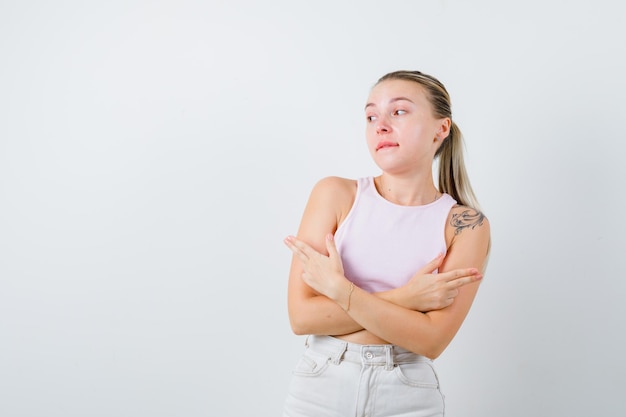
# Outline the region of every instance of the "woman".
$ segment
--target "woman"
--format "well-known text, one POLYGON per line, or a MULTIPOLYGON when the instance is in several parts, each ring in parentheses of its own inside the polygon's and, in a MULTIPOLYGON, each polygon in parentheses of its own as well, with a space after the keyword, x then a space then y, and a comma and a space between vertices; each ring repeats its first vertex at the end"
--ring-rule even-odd
POLYGON ((381 77, 371 90, 365 107, 367 144, 373 160, 382 171, 380 175, 354 180, 335 177, 324 178, 314 186, 304 212, 297 236, 288 236, 284 242, 294 254, 289 278, 288 303, 290 323, 295 334, 308 335, 305 352, 295 370, 283 413, 287 417, 304 416, 444 416, 444 402, 432 361, 442 353, 459 329, 473 302, 485 267, 490 244, 489 222, 479 210, 463 164, 461 132, 452 120, 450 98, 444 86, 433 77, 417 71, 396 71, 381 77), (432 164, 439 157, 438 189, 434 184, 432 164))

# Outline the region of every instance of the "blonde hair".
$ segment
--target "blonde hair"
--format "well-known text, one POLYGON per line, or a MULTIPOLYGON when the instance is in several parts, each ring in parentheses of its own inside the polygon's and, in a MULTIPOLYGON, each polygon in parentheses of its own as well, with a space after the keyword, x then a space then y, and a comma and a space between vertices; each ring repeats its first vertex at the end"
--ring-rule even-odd
POLYGON ((406 71, 402 70, 389 73, 381 77, 376 84, 389 80, 403 80, 416 82, 424 88, 428 99, 432 106, 435 118, 450 118, 451 126, 449 134, 443 141, 434 157, 439 159, 438 184, 440 192, 446 193, 453 197, 458 203, 479 210, 479 205, 472 188, 465 167, 463 155, 463 138, 460 129, 452 119, 451 104, 450 97, 444 85, 436 78, 418 71, 406 71))

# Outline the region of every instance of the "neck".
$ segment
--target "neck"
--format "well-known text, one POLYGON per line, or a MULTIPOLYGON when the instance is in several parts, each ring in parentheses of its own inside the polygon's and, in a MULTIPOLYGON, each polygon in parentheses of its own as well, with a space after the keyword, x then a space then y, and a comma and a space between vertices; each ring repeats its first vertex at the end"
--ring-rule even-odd
POLYGON ((382 197, 395 204, 409 206, 416 206, 429 204, 437 200, 442 195, 434 185, 432 175, 422 178, 413 178, 397 177, 382 173, 384 174, 374 178, 375 185, 379 193, 382 197))

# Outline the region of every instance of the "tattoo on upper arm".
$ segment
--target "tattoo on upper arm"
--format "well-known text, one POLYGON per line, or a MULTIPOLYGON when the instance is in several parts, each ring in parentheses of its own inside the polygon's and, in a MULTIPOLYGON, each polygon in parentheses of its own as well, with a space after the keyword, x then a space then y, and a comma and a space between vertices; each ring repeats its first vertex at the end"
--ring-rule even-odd
POLYGON ((479 226, 482 226, 485 216, 480 212, 473 209, 468 209, 458 213, 453 214, 449 224, 455 228, 455 235, 459 234, 465 229, 469 228, 473 229, 479 226))

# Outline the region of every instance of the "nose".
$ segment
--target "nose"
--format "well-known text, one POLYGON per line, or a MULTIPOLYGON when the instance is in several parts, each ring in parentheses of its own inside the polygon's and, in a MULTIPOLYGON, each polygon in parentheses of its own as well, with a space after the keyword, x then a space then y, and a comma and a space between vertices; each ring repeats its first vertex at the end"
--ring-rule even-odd
POLYGON ((382 134, 390 132, 390 128, 386 121, 383 117, 382 117, 378 119, 376 126, 376 133, 378 134, 382 134))

